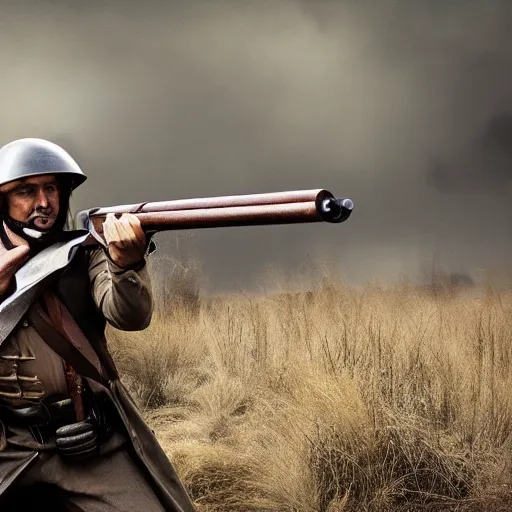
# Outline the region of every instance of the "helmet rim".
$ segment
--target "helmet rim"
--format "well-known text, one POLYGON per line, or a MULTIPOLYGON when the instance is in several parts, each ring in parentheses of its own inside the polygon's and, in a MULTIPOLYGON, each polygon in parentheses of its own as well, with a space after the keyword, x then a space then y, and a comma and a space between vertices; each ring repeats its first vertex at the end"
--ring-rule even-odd
POLYGON ((24 138, 12 141, 0 148, 0 187, 13 182, 31 177, 48 175, 65 176, 69 181, 71 192, 80 186, 87 178, 78 164, 64 148, 48 140, 36 138, 24 138))

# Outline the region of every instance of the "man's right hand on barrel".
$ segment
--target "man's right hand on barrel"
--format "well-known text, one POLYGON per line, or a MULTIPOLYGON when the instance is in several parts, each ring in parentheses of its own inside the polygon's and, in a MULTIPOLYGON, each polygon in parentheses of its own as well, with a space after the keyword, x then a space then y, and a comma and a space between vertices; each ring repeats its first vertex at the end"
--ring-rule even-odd
POLYGON ((9 289, 11 285, 15 273, 22 265, 26 260, 29 250, 28 245, 22 245, 13 249, 0 253, 0 301, 9 289))

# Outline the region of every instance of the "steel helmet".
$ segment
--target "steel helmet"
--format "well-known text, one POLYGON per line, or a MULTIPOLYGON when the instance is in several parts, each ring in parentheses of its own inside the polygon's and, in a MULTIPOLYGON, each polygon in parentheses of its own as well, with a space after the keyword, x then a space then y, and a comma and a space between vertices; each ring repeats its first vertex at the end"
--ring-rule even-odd
POLYGON ((87 179, 77 163, 63 148, 49 141, 36 138, 23 138, 11 142, 0 148, 0 187, 6 184, 17 180, 34 176, 53 174, 66 177, 71 191, 78 187, 87 179))

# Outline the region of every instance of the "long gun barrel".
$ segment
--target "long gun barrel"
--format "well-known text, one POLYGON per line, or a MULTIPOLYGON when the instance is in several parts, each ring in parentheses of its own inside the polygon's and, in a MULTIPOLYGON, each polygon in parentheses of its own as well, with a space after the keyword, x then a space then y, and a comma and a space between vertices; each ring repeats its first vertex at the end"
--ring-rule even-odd
POLYGON ((353 209, 353 201, 347 198, 337 198, 325 189, 290 191, 274 193, 226 196, 144 203, 118 206, 95 208, 79 212, 76 216, 78 227, 89 230, 97 235, 102 236, 102 225, 109 212, 119 216, 123 213, 132 213, 138 217, 144 230, 148 232, 219 227, 250 226, 318 222, 341 223, 348 219, 353 209))

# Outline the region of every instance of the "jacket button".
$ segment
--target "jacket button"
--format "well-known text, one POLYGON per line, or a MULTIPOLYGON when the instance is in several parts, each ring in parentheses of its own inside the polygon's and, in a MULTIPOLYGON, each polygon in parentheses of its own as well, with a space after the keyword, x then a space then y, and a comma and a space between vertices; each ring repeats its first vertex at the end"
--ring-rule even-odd
POLYGON ((29 323, 27 319, 24 319, 22 323, 22 326, 25 328, 29 326, 29 323))

